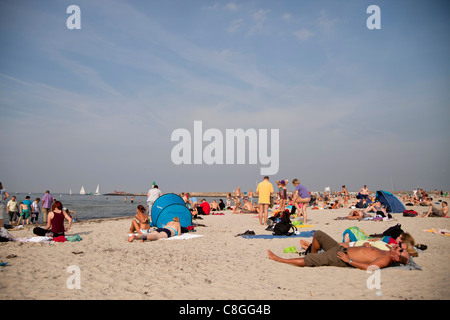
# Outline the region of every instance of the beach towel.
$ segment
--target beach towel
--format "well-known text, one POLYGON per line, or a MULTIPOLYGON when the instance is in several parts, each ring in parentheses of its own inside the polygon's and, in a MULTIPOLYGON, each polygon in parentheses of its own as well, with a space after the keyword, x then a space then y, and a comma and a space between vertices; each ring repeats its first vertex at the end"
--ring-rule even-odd
MULTIPOLYGON (((242 235, 243 238, 248 239, 286 239, 286 236, 280 236, 268 234, 264 234, 260 235, 242 235)), ((304 231, 299 233, 295 233, 289 238, 298 237, 313 237, 314 234, 316 230, 312 230, 310 231, 304 231)))
POLYGON ((203 237, 203 235, 197 235, 186 233, 181 235, 168 238, 159 239, 162 240, 187 240, 200 237, 203 237))
POLYGON ((33 237, 15 238, 11 241, 22 242, 26 242, 43 243, 48 243, 48 244, 52 243, 53 239, 52 237, 39 236, 35 236, 33 237))
POLYGON ((433 233, 446 236, 450 236, 450 230, 446 229, 440 229, 432 228, 428 230, 425 230, 423 231, 433 233))
POLYGON ((78 234, 74 236, 66 236, 66 240, 70 242, 77 242, 82 240, 81 236, 79 236, 78 234))
POLYGON ((370 236, 363 231, 363 230, 358 227, 354 226, 346 229, 343 234, 343 241, 341 242, 345 242, 345 235, 348 234, 351 242, 354 242, 360 240, 365 240, 370 238, 370 236))
POLYGON ((418 270, 422 271, 423 270, 422 267, 415 262, 411 256, 409 259, 408 265, 407 263, 406 265, 400 264, 395 264, 389 267, 390 268, 396 268, 404 270, 418 270))

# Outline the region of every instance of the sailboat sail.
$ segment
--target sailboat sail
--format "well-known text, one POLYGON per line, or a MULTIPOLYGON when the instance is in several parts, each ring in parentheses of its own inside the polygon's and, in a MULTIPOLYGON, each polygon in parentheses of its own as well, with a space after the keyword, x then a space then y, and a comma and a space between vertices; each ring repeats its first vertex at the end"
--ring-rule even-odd
POLYGON ((83 195, 87 194, 86 193, 84 187, 83 185, 80 191, 80 194, 83 195))
POLYGON ((96 189, 96 191, 94 195, 101 195, 100 191, 99 190, 99 184, 96 189))

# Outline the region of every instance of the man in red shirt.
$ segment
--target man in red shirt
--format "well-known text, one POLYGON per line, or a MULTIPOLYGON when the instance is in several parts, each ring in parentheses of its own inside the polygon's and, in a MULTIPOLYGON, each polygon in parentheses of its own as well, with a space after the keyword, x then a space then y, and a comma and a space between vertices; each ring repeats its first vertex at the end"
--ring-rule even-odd
POLYGON ((209 215, 210 213, 210 206, 208 202, 204 199, 202 199, 202 201, 197 207, 198 214, 203 215, 209 215))

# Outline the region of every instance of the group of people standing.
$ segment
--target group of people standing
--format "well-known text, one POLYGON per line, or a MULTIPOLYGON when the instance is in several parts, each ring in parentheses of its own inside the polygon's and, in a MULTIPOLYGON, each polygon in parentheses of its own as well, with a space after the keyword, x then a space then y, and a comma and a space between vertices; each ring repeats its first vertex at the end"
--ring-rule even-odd
MULTIPOLYGON (((257 187, 256 193, 259 197, 258 204, 260 205, 259 216, 259 223, 266 226, 268 217, 268 210, 271 203, 272 196, 274 195, 274 189, 269 177, 265 176, 262 182, 259 183, 257 187)), ((292 206, 296 208, 301 214, 303 218, 303 223, 306 224, 307 218, 307 206, 311 199, 311 194, 307 188, 300 183, 299 179, 294 179, 292 182, 295 188, 295 191, 292 200, 292 206), (300 209, 300 204, 302 205, 300 209)), ((283 211, 284 210, 284 206, 287 200, 287 180, 282 180, 277 182, 278 192, 283 211)))
POLYGON ((30 196, 26 196, 25 200, 18 202, 16 196, 12 196, 10 200, 6 202, 10 197, 10 194, 4 189, 2 184, 0 182, 0 228, 4 223, 3 212, 5 208, 9 223, 12 227, 15 224, 28 224, 33 223, 37 224, 40 215, 42 212, 44 223, 47 223, 48 215, 52 210, 53 198, 48 189, 42 199, 42 204, 40 198, 36 198, 32 203, 30 196))

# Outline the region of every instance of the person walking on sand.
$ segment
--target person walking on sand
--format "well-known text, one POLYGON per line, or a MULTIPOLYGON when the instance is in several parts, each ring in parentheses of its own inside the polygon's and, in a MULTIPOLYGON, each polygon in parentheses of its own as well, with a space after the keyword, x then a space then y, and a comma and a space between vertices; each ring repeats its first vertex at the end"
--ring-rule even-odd
POLYGON ((259 216, 259 221, 261 225, 265 225, 267 224, 268 214, 268 209, 270 204, 270 200, 274 192, 274 190, 273 186, 269 181, 269 177, 265 176, 262 182, 259 183, 257 187, 256 194, 259 195, 259 200, 258 202, 260 206, 260 208, 258 212, 259 216))
POLYGON ((42 199, 42 207, 43 219, 44 223, 47 223, 47 217, 49 212, 51 212, 51 208, 53 203, 53 198, 48 189, 42 199))
POLYGON ((306 213, 307 206, 311 199, 310 193, 306 187, 302 185, 298 179, 294 179, 292 182, 295 187, 295 191, 292 202, 298 212, 300 212, 300 209, 298 204, 301 203, 302 205, 302 210, 301 210, 303 217, 303 224, 306 224, 307 218, 307 211, 306 213))

